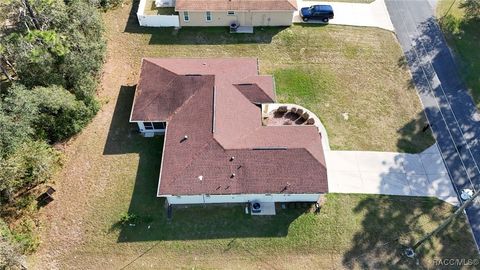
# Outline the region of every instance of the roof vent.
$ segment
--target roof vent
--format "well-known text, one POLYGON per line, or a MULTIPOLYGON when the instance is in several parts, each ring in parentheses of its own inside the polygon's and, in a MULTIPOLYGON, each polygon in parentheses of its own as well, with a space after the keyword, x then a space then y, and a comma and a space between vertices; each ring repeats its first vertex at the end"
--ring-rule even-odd
POLYGON ((287 150, 287 147, 256 147, 254 148, 252 149, 254 150, 287 150))
POLYGON ((234 161, 235 157, 233 155, 230 159, 230 161, 234 161))
POLYGON ((201 176, 198 176, 198 178, 201 182, 203 179, 203 175, 199 175, 201 176))
POLYGON ((237 175, 234 173, 232 173, 230 177, 231 178, 233 178, 237 175))
POLYGON ((187 140, 188 139, 188 135, 184 135, 184 136, 180 141, 181 143, 187 140))

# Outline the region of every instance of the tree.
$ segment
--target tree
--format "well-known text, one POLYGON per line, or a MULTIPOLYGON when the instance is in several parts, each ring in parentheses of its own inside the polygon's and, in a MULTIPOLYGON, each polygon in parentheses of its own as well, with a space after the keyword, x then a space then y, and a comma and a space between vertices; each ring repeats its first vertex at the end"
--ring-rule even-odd
MULTIPOLYGON (((15 65, 19 75, 18 80, 30 88, 37 85, 44 86, 59 84, 75 94, 77 98, 85 102, 94 114, 97 110, 97 105, 94 96, 99 73, 103 63, 106 45, 103 36, 103 23, 97 9, 86 1, 76 0, 69 1, 67 5, 50 11, 40 7, 48 6, 48 2, 58 2, 58 0, 36 0, 31 2, 42 25, 42 31, 34 30, 21 31, 21 23, 17 27, 20 31, 16 31, 6 36, 0 43, 3 43, 5 58, 11 60, 15 65)), ((12 4, 8 6, 18 14, 21 14, 21 8, 18 4, 18 0, 13 0, 17 5, 12 4)))
POLYGON ((27 140, 34 134, 33 124, 35 121, 38 114, 38 107, 32 94, 22 85, 15 84, 10 87, 0 100, 0 158, 12 153, 14 149, 27 140))
POLYGON ((29 31, 34 29, 39 30, 47 30, 53 28, 66 20, 65 3, 61 0, 4 0, 0 5, 0 10, 8 20, 15 30, 24 32, 24 30, 29 31))
POLYGON ((54 31, 45 31, 33 30, 24 34, 18 33, 13 33, 7 36, 4 40, 5 51, 8 53, 7 57, 12 60, 16 65, 17 72, 22 83, 30 87, 37 85, 63 84, 64 81, 61 69, 61 64, 66 53, 68 53, 68 48, 65 44, 65 39, 62 35, 58 34, 54 31))
MULTIPOLYGON (((96 89, 105 54, 106 43, 103 34, 103 23, 99 11, 93 4, 94 0, 0 0, 0 77, 5 76, 12 83, 5 83, 0 90, 0 198, 10 201, 17 196, 24 196, 26 190, 50 179, 60 162, 60 154, 48 144, 65 139, 80 131, 98 111, 98 104, 95 97, 96 89)), ((11 251, 0 239, 0 268, 3 269, 5 262, 3 257, 13 258, 11 251), (4 246, 7 253, 1 253, 4 246)), ((120 0, 107 0, 108 5, 120 0)), ((27 235, 32 232, 26 230, 27 235)))
POLYGON ((84 103, 76 99, 74 95, 70 93, 60 86, 53 85, 48 87, 37 87, 32 90, 32 93, 35 97, 35 103, 37 104, 39 113, 37 119, 35 119, 34 124, 35 128, 38 132, 43 134, 42 138, 47 139, 52 142, 55 142, 69 137, 80 131, 88 122, 91 119, 92 115, 91 111, 86 107, 84 103))
POLYGON ((64 71, 66 84, 65 87, 73 92, 77 98, 83 101, 95 112, 97 106, 94 100, 97 85, 98 75, 102 67, 106 48, 106 44, 103 35, 104 29, 102 20, 99 13, 93 6, 78 0, 74 0, 68 6, 67 10, 70 22, 64 29, 64 34, 67 38, 66 42, 69 44, 70 51, 64 61, 64 71))
POLYGON ((23 3, 26 8, 31 19, 37 30, 41 30, 40 24, 37 18, 37 17, 34 12, 33 9, 30 4, 29 0, 23 0, 23 3))
POLYGON ((26 141, 18 147, 15 150, 12 154, 5 158, 0 158, 0 167, 3 167, 0 171, 0 189, 3 199, 10 201, 14 193, 23 188, 31 188, 39 184, 47 182, 59 167, 60 163, 60 153, 44 142, 40 141, 26 141))

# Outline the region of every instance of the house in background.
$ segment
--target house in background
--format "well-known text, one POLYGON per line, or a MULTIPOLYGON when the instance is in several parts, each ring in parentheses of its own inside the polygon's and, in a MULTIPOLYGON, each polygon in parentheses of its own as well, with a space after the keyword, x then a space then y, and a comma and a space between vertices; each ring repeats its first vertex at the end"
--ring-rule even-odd
MULTIPOLYGON (((273 76, 258 75, 258 60, 250 58, 210 59, 163 59, 147 58, 142 61, 140 77, 133 104, 130 121, 137 123, 141 133, 147 136, 164 133, 165 138, 157 193, 157 197, 165 197, 170 204, 243 203, 256 201, 261 203, 288 202, 315 202, 328 191, 327 174, 321 134, 308 114, 304 121, 300 117, 297 121, 283 120, 283 115, 295 115, 286 111, 286 106, 276 107, 273 76), (268 115, 268 106, 279 109, 268 115)), ((297 105, 296 112, 300 114, 301 107, 297 105)))
POLYGON ((292 24, 293 16, 297 8, 296 0, 155 0, 140 0, 139 8, 137 13, 137 17, 141 26, 164 27, 200 26, 204 27, 213 26, 231 26, 233 25, 251 29, 256 26, 288 26, 292 24))
POLYGON ((241 26, 288 26, 292 24, 293 14, 297 9, 296 0, 204 0, 176 0, 175 9, 180 14, 180 26, 230 26, 233 22, 241 26))

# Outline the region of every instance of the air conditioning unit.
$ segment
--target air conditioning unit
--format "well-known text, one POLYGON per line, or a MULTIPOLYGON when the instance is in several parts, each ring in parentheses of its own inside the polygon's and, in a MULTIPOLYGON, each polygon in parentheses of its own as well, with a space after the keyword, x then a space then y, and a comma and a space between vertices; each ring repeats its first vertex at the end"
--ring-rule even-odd
POLYGON ((254 202, 251 202, 250 207, 251 213, 255 214, 256 213, 260 213, 261 211, 261 206, 260 202, 256 201, 252 201, 254 202))

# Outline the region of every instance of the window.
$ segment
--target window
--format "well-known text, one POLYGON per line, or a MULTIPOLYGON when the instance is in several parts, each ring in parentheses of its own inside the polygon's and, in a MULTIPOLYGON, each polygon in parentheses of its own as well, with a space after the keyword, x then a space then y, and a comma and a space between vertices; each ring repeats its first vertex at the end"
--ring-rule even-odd
POLYGON ((163 122, 154 122, 152 123, 154 128, 155 129, 165 129, 165 123, 163 122))
POLYGON ((187 22, 189 21, 189 14, 186 10, 185 12, 183 12, 184 21, 187 22))
POLYGON ((163 122, 143 122, 143 123, 145 130, 158 130, 165 129, 165 123, 163 122))
POLYGON ((206 21, 208 22, 212 21, 212 18, 211 13, 212 12, 208 11, 206 13, 206 21))
POLYGON ((144 123, 144 128, 147 130, 152 130, 153 128, 153 124, 150 122, 144 122, 143 125, 144 123))
POLYGON ((227 11, 227 15, 235 15, 235 12, 233 11, 227 11))

